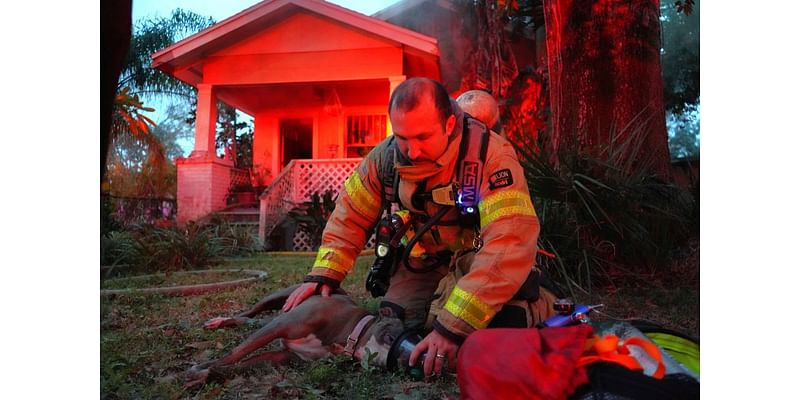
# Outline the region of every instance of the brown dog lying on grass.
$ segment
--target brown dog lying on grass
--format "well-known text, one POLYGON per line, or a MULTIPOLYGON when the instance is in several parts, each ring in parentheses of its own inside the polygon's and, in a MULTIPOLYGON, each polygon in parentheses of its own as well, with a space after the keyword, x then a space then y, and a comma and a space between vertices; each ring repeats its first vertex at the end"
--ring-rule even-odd
MULTIPOLYGON (((386 367, 387 358, 391 345, 404 329, 401 321, 396 318, 371 315, 365 308, 357 306, 345 292, 338 290, 328 297, 313 296, 288 312, 279 314, 220 359, 193 366, 186 374, 186 388, 205 383, 210 375, 227 376, 244 371, 261 363, 282 363, 292 359, 315 360, 342 353, 346 353, 359 361, 368 354, 378 353, 370 358, 370 364, 381 367, 386 367), (283 349, 276 351, 269 351, 251 356, 254 352, 277 339, 282 339, 283 349)), ((243 324, 265 311, 281 309, 289 295, 297 288, 299 284, 269 294, 252 308, 234 317, 222 317, 211 319, 203 325, 207 329, 215 329, 243 324)))

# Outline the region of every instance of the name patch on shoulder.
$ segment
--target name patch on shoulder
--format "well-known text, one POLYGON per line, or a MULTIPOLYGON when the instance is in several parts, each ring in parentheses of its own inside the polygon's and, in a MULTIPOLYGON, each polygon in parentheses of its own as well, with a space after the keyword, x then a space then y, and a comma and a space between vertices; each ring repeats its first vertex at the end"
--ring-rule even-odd
POLYGON ((512 185, 513 183, 513 178, 509 169, 503 169, 492 174, 489 179, 489 189, 496 189, 512 185))

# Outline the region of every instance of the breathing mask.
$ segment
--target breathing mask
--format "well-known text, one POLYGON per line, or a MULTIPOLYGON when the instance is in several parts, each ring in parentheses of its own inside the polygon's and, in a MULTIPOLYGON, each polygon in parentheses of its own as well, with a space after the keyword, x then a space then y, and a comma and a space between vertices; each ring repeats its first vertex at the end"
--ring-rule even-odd
POLYGON ((419 330, 412 328, 404 331, 399 335, 392 345, 388 353, 387 366, 390 372, 400 368, 404 368, 406 372, 416 379, 421 379, 423 376, 422 366, 427 356, 427 352, 421 354, 418 358, 417 362, 413 367, 408 365, 411 354, 418 343, 422 341, 422 337, 419 330))

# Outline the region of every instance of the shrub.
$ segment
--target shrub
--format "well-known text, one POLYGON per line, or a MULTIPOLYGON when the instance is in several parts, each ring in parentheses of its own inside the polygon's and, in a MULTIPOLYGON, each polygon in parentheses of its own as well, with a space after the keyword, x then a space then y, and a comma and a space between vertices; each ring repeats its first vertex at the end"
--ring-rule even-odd
POLYGON ((244 228, 233 226, 224 222, 198 224, 191 221, 181 228, 173 227, 165 228, 148 225, 134 225, 126 231, 112 232, 105 243, 107 259, 112 265, 127 264, 138 272, 170 272, 178 270, 201 269, 206 268, 219 262, 220 258, 250 254, 258 249, 256 237, 244 228))
POLYGON ((230 223, 214 215, 207 225, 213 229, 213 236, 218 239, 218 245, 220 249, 220 255, 226 257, 239 257, 251 255, 263 247, 260 242, 257 235, 248 227, 230 223))
POLYGON ((128 231, 123 231, 112 231, 100 236, 101 246, 101 265, 108 266, 127 265, 132 264, 135 257, 135 252, 134 248, 135 244, 132 233, 128 231))
POLYGON ((574 294, 573 289, 590 290, 594 278, 602 278, 609 282, 610 275, 651 273, 666 263, 672 250, 690 234, 690 222, 696 201, 688 192, 649 173, 649 159, 632 160, 628 154, 639 154, 638 149, 644 142, 644 128, 636 128, 623 142, 614 142, 599 148, 593 154, 575 147, 564 149, 555 154, 549 154, 547 145, 534 145, 516 146, 534 204, 542 226, 539 241, 539 247, 556 255, 556 259, 542 259, 541 263, 554 274, 574 294))

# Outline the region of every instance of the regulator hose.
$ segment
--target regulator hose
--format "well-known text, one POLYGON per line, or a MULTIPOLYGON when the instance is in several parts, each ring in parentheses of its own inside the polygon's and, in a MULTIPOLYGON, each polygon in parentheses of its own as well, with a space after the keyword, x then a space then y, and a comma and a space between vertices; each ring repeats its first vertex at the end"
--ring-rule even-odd
POLYGON ((411 240, 407 244, 402 256, 402 261, 406 268, 413 273, 427 273, 432 271, 441 265, 440 261, 435 262, 430 266, 417 269, 411 266, 408 261, 411 251, 421 236, 423 235, 450 210, 451 207, 443 206, 421 227, 419 231, 415 231, 415 233, 411 240))

